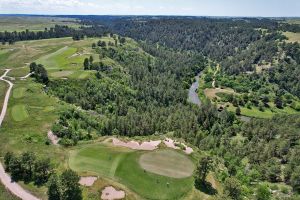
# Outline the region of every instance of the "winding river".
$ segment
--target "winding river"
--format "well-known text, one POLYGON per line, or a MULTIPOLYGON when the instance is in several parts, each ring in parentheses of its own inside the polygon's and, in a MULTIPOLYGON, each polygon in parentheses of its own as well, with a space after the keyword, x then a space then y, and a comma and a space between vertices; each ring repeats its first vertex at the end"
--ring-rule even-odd
POLYGON ((196 77, 195 75, 195 80, 196 80, 191 86, 189 90, 188 97, 188 101, 199 106, 201 105, 201 103, 200 99, 198 95, 199 81, 200 75, 201 77, 201 71, 196 77))

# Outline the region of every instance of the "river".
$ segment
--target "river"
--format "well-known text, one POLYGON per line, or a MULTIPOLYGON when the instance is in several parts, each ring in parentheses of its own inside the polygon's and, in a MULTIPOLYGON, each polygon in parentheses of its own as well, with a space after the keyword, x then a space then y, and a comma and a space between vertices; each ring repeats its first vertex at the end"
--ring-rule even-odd
POLYGON ((192 84, 189 90, 188 97, 188 101, 199 106, 201 105, 201 103, 200 99, 198 95, 199 81, 199 79, 201 75, 201 73, 199 73, 195 78, 196 81, 192 84))

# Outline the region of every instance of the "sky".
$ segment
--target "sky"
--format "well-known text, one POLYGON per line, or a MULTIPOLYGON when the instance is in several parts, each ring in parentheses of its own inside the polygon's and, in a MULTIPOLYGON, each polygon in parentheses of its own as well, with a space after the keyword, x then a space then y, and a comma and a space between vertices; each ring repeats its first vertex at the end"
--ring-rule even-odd
POLYGON ((277 17, 300 17, 300 0, 0 0, 0 14, 39 14, 62 15, 177 15, 200 16, 232 16, 277 17))

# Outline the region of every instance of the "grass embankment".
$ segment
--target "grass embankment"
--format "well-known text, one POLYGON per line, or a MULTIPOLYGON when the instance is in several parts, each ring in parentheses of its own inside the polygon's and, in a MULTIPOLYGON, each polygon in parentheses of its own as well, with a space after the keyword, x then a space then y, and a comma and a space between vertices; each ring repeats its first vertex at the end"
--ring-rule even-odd
MULTIPOLYGON (((164 176, 149 172, 143 169, 139 163, 140 162, 140 158, 146 152, 142 151, 133 151, 128 149, 102 145, 100 144, 94 144, 92 145, 88 145, 84 147, 77 148, 70 153, 69 164, 71 168, 81 173, 87 174, 90 173, 99 175, 121 183, 142 197, 148 199, 177 199, 189 195, 187 194, 193 190, 193 178, 190 176, 186 178, 175 178, 164 176)), ((184 162, 188 160, 187 164, 187 168, 190 168, 189 164, 190 160, 187 156, 180 153, 171 153, 167 159, 171 159, 178 162, 184 162), (182 160, 184 155, 184 161, 182 160)), ((164 163, 156 161, 155 165, 163 171, 164 167, 161 167, 164 163)), ((165 150, 158 150, 157 152, 165 152, 165 150)), ((181 173, 180 169, 177 168, 177 172, 181 173)), ((175 170, 176 166, 174 166, 175 170)))

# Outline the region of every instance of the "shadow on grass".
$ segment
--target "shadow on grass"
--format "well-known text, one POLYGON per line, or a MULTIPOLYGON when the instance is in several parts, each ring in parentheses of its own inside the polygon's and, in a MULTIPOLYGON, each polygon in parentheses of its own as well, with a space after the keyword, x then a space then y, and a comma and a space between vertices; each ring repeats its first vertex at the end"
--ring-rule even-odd
POLYGON ((197 189, 206 194, 211 195, 215 195, 219 192, 214 188, 213 188, 211 183, 209 182, 197 182, 199 183, 195 183, 195 185, 196 189, 197 189))

